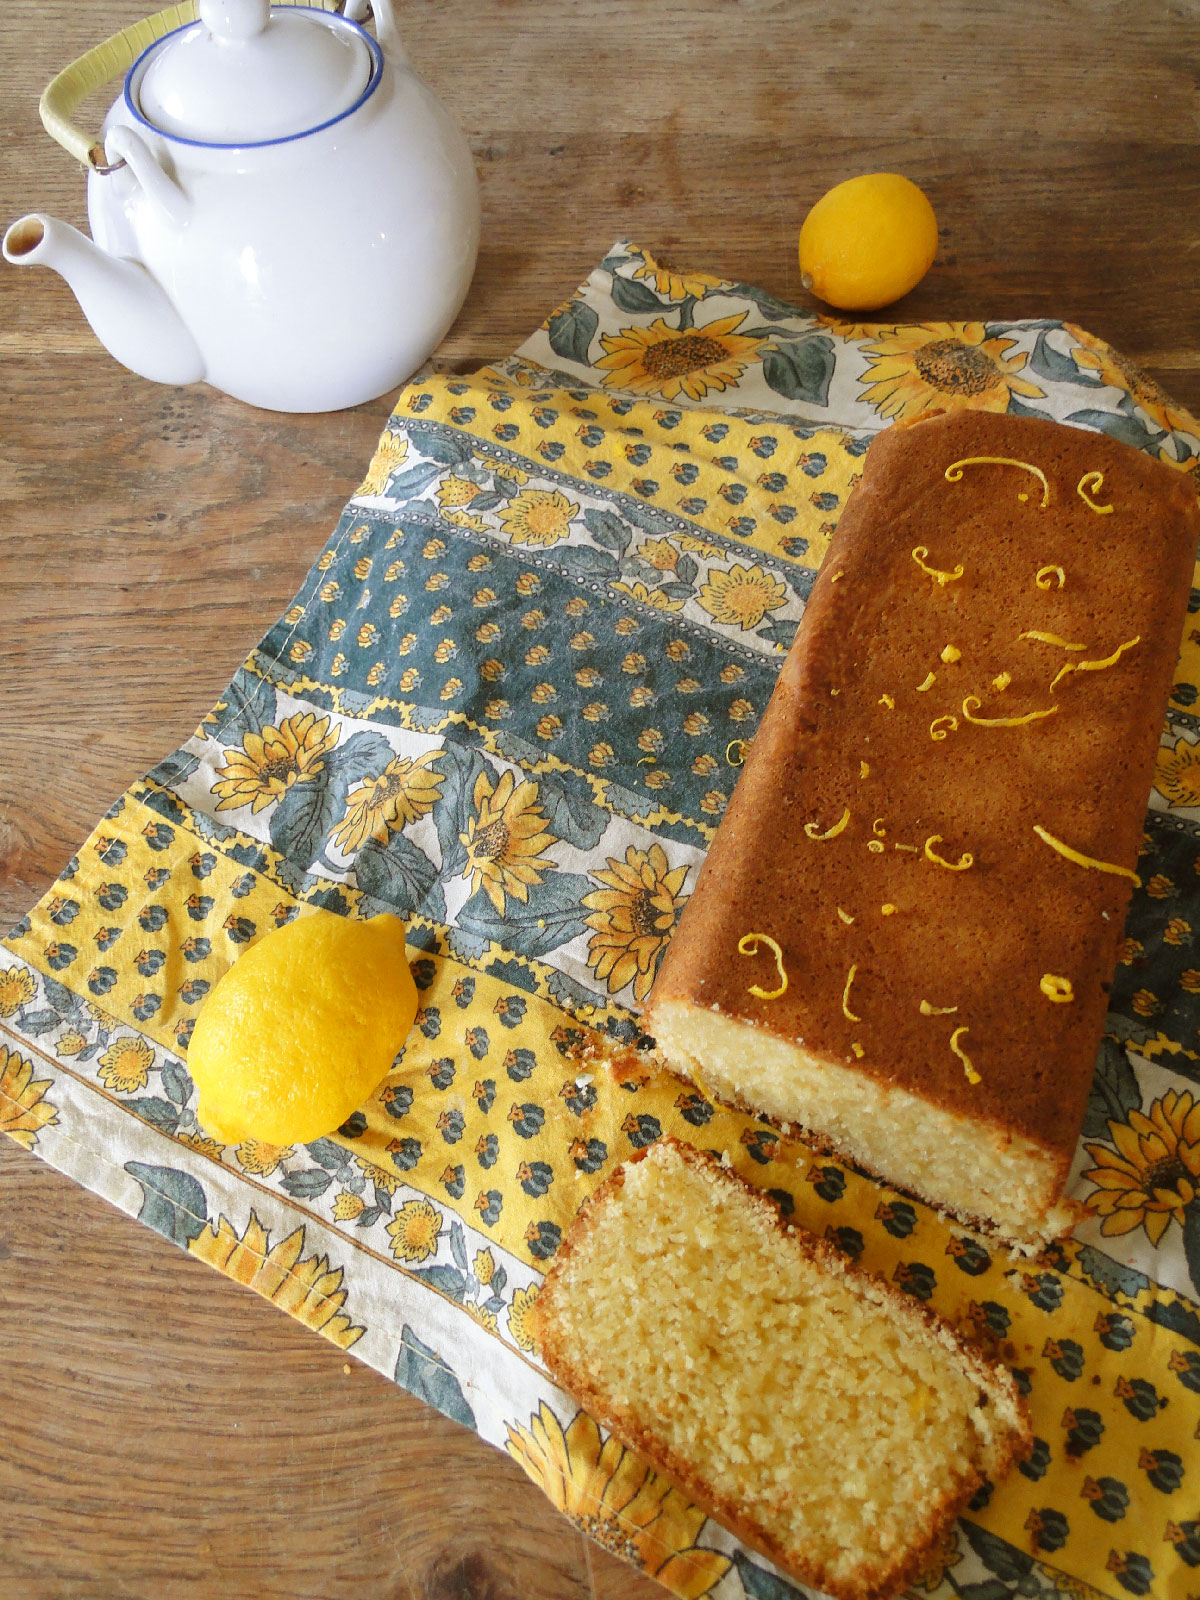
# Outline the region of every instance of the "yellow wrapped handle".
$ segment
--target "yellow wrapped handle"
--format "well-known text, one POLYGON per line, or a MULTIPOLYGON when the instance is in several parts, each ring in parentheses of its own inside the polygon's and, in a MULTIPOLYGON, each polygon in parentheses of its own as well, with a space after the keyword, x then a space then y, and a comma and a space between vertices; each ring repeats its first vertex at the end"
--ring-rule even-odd
MULTIPOLYGON (((181 0, 163 10, 124 29, 92 49, 61 71, 43 91, 38 109, 47 132, 83 165, 105 171, 106 157, 102 144, 89 138, 71 119, 86 98, 116 77, 122 76, 147 48, 167 34, 196 20, 199 0, 181 0)), ((340 0, 273 0, 276 5, 308 5, 317 10, 338 11, 340 0)))

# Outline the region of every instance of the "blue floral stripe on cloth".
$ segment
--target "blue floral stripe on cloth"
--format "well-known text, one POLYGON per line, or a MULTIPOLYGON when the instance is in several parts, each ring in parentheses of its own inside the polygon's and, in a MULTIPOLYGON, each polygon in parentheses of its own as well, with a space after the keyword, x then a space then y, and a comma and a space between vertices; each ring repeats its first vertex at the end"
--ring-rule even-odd
POLYGON ((1110 1012, 1071 1186, 1090 1211, 1073 1240, 1018 1263, 920 1205, 647 1067, 609 1076, 599 1052, 638 1040, 638 1016, 873 434, 893 420, 960 405, 1044 416, 1108 432, 1188 473, 1200 471, 1198 425, 1106 345, 1065 323, 854 324, 804 314, 754 287, 672 270, 622 243, 515 356, 470 377, 426 378, 403 391, 368 472, 297 595, 190 740, 120 799, 44 898, 0 946, 0 1127, 33 1151, 511 1453, 569 1517, 682 1596, 779 1597, 793 1586, 601 1433, 541 1372, 528 1328, 539 1281, 578 1205, 620 1160, 667 1133, 719 1150, 792 1216, 1008 1356, 1034 1414, 1035 1454, 1002 1485, 985 1487, 918 1581, 931 1596, 1187 1594, 1200 1559, 1193 1478, 1200 1474, 1200 951, 1200 632, 1188 620, 1110 1012), (185 1054, 193 1021, 213 984, 251 941, 313 905, 353 917, 391 908, 405 915, 422 1010, 388 1081, 339 1131, 303 1147, 223 1146, 198 1123, 185 1054))

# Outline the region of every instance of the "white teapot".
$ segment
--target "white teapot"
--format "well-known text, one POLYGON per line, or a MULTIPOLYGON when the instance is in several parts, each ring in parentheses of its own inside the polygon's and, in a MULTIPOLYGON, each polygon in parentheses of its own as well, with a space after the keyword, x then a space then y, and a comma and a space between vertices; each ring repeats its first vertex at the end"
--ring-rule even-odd
POLYGON ((269 409, 305 413, 353 406, 399 386, 426 359, 452 324, 469 288, 479 240, 479 190, 468 143, 435 95, 415 73, 398 38, 391 0, 372 0, 378 40, 328 0, 305 5, 289 0, 189 0, 123 31, 61 74, 42 96, 42 118, 50 132, 89 167, 87 206, 94 242, 67 224, 33 212, 12 224, 3 238, 3 255, 11 263, 50 265, 68 280, 97 336, 120 362, 146 378, 175 385, 204 380, 241 400, 269 409), (127 65, 124 89, 105 119, 101 143, 93 145, 69 119, 84 97, 127 65))

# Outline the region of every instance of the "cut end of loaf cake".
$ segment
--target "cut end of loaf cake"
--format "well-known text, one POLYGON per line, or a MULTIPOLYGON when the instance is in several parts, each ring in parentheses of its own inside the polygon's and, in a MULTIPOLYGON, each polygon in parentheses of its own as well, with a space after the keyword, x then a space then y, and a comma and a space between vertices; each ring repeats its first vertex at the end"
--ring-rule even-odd
POLYGON ((1077 1219, 1075 1208, 1061 1198, 1064 1175, 1061 1157, 1021 1135, 966 1118, 897 1086, 888 1087, 845 1064, 823 1057, 746 1022, 682 999, 667 999, 655 1006, 650 1026, 669 1066, 691 1078, 703 1092, 732 1104, 753 1108, 792 1126, 818 1130, 827 1148, 941 1209, 950 1210, 966 1224, 999 1232, 1016 1247, 1034 1250, 1069 1232, 1077 1219))
POLYGON ((535 1305, 538 1348, 554 1376, 618 1436, 726 1526, 800 1580, 845 1600, 880 1600, 903 1589, 985 1476, 995 1479, 1031 1446, 1028 1417, 1010 1374, 971 1348, 932 1313, 859 1270, 824 1242, 783 1224, 773 1206, 709 1156, 667 1139, 624 1168, 598 1190, 569 1232, 535 1305))

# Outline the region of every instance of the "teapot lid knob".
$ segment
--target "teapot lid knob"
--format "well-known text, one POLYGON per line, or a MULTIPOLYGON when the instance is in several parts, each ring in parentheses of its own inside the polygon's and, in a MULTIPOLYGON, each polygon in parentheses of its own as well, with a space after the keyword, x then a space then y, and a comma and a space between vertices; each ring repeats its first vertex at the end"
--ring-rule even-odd
POLYGON ((235 40, 247 39, 261 33, 266 27, 270 18, 270 0, 199 0, 199 17, 204 26, 214 35, 220 38, 235 40))

